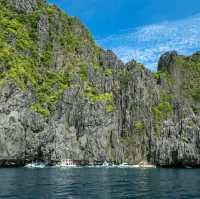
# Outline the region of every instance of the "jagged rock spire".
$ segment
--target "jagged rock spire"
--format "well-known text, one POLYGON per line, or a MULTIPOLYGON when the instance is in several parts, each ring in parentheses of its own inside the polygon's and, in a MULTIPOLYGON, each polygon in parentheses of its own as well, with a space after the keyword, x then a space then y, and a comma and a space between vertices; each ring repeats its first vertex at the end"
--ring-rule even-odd
POLYGON ((164 70, 166 69, 170 72, 171 72, 170 68, 174 61, 175 61, 175 57, 178 55, 176 51, 171 51, 164 53, 160 58, 160 59, 158 63, 158 71, 164 70))

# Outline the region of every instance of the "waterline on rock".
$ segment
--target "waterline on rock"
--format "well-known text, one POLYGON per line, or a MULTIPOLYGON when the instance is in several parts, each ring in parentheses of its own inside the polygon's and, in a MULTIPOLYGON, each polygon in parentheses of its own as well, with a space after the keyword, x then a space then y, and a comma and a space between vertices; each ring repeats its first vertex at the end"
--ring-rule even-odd
POLYGON ((126 163, 118 164, 108 164, 110 163, 105 164, 105 162, 101 165, 84 165, 84 166, 72 164, 67 164, 59 163, 52 166, 47 165, 49 164, 39 163, 33 163, 25 165, 25 168, 37 168, 41 169, 46 168, 60 168, 64 169, 71 168, 123 168, 134 168, 143 169, 152 168, 156 168, 156 166, 154 165, 141 164, 141 163, 137 165, 130 165, 126 163))

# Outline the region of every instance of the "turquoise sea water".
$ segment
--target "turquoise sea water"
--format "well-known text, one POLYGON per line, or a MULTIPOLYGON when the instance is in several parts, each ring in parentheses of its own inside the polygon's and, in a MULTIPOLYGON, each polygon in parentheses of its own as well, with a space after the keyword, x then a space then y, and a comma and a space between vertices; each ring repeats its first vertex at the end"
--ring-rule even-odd
POLYGON ((0 199, 6 198, 7 199, 141 199, 200 199, 200 169, 144 169, 122 168, 68 168, 64 169, 58 168, 30 169, 26 168, 20 168, 16 169, 0 169, 0 199))

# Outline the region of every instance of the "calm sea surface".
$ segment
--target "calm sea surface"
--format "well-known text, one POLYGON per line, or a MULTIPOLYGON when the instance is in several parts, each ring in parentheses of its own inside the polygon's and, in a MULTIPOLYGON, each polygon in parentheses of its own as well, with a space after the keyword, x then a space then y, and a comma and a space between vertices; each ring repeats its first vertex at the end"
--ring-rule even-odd
POLYGON ((150 169, 142 170, 144 169, 118 168, 69 168, 67 169, 55 168, 33 169, 23 168, 17 169, 0 169, 0 199, 4 198, 13 199, 136 199, 182 199, 200 199, 200 169, 150 169))

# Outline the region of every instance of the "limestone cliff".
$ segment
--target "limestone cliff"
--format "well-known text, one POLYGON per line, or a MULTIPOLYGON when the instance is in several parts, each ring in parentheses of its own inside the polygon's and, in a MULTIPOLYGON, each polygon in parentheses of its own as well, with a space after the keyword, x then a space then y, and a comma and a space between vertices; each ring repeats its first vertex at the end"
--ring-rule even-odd
POLYGON ((110 51, 105 51, 96 45, 88 31, 77 18, 68 16, 55 6, 49 5, 43 0, 0 0, 0 139, 0 166, 21 166, 30 161, 46 161, 51 162, 66 159, 79 160, 86 164, 94 162, 99 162, 109 161, 117 163, 127 162, 132 165, 144 160, 160 166, 187 166, 200 167, 200 120, 199 116, 200 110, 200 54, 196 53, 190 57, 180 56, 175 52, 166 53, 160 59, 157 73, 153 73, 135 61, 124 64, 110 51))

